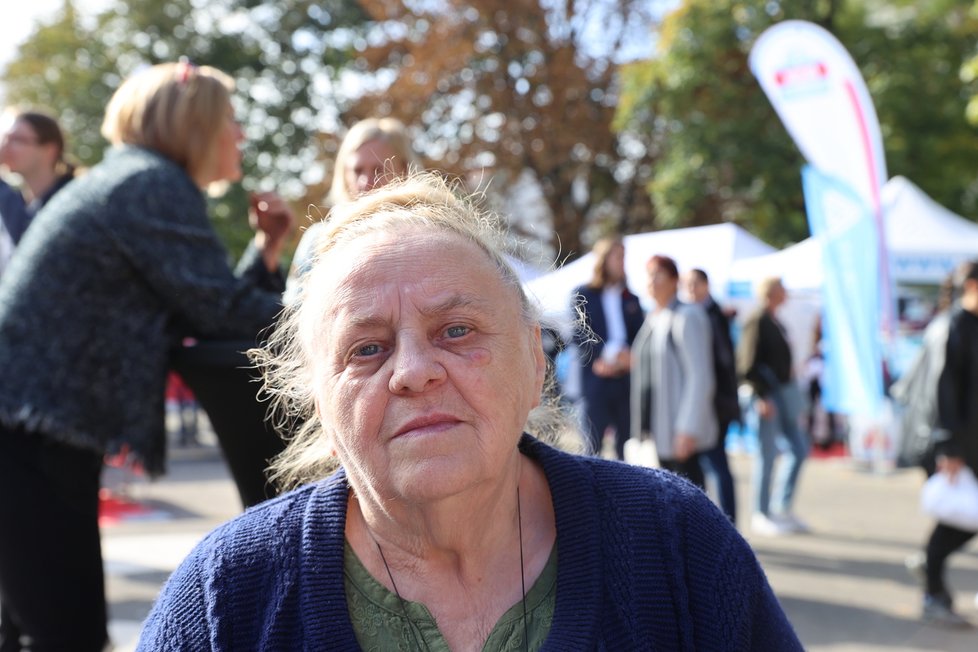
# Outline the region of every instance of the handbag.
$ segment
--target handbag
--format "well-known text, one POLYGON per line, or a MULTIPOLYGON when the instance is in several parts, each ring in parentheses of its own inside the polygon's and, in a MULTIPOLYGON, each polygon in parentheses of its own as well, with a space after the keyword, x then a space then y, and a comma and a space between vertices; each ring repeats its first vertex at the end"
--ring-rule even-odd
POLYGON ((659 468, 659 462, 654 441, 651 437, 641 439, 637 437, 631 437, 624 443, 624 461, 629 464, 653 468, 659 468))
POLYGON ((924 513, 934 518, 939 522, 965 531, 978 532, 978 480, 970 468, 966 466, 959 470, 953 481, 947 473, 939 472, 932 475, 925 483, 921 492, 921 508, 924 513))

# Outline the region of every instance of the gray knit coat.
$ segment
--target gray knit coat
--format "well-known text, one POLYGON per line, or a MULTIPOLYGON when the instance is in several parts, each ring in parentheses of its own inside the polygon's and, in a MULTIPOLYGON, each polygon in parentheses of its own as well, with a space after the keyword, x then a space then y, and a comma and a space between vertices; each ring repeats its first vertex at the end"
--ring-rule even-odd
POLYGON ((281 279, 269 273, 255 250, 248 252, 235 273, 229 268, 227 253, 209 222, 204 195, 182 168, 153 152, 132 146, 111 151, 104 161, 59 192, 35 218, 0 281, 0 418, 6 426, 102 453, 126 452, 152 475, 163 472, 165 452, 164 395, 169 349, 181 335, 217 336, 253 340, 261 329, 271 324, 280 308, 281 279))

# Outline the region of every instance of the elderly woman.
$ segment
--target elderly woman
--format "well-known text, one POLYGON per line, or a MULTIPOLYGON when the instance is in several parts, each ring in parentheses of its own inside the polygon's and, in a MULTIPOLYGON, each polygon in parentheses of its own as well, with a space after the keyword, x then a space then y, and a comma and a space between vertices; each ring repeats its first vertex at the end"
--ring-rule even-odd
POLYGON ((175 63, 156 65, 123 82, 108 105, 102 132, 115 146, 103 162, 62 190, 38 213, 0 284, 0 495, 0 649, 101 651, 108 641, 98 521, 99 478, 104 455, 123 453, 153 476, 164 471, 164 387, 171 343, 188 332, 251 339, 276 318, 283 284, 277 259, 291 228, 291 216, 274 196, 262 196, 255 219, 260 230, 237 275, 227 266, 226 253, 208 219, 203 189, 215 182, 236 180, 241 176, 239 146, 242 136, 230 103, 231 79, 214 69, 175 63))
MULTIPOLYGON (((399 120, 389 118, 370 118, 359 121, 351 127, 343 139, 335 161, 330 189, 325 202, 330 206, 349 201, 364 193, 405 175, 409 169, 420 169, 420 161, 412 148, 410 138, 406 128, 399 120)), ((300 279, 308 272, 315 249, 323 228, 323 222, 315 222, 307 228, 296 249, 286 292, 286 302, 297 297, 300 279)))
POLYGON ((609 649, 797 650, 801 648, 748 545, 700 491, 675 475, 562 452, 523 431, 532 410, 540 406, 545 367, 538 320, 483 215, 455 196, 433 175, 393 184, 334 209, 326 225, 303 299, 290 308, 268 346, 257 353, 270 387, 287 408, 285 418, 307 420, 279 463, 279 476, 291 482, 318 479, 251 510, 209 535, 169 579, 145 626, 138 649, 283 650, 582 650, 609 649))

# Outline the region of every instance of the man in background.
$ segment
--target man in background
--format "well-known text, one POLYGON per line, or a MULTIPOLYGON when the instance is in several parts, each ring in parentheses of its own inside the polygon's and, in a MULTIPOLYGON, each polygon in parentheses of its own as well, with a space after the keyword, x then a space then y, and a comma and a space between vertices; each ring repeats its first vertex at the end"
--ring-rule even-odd
POLYGON ((717 445, 703 452, 700 459, 706 474, 714 479, 718 503, 731 522, 736 525, 736 502, 734 482, 729 466, 726 450, 726 434, 732 422, 740 422, 741 417, 739 403, 737 374, 729 318, 711 295, 708 274, 703 270, 695 267, 684 276, 684 289, 690 301, 703 307, 710 321, 712 342, 712 357, 715 379, 713 406, 718 426, 717 445))

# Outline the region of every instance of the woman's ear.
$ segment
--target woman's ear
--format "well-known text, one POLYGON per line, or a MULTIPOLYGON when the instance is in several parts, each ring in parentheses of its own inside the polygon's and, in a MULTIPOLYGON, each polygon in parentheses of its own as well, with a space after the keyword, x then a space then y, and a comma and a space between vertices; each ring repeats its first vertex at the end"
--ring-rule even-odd
POLYGON ((330 451, 330 455, 335 458, 337 456, 337 452, 333 435, 331 429, 326 429, 320 402, 318 398, 314 399, 315 409, 315 418, 319 420, 320 424, 320 429, 325 439, 330 451))

